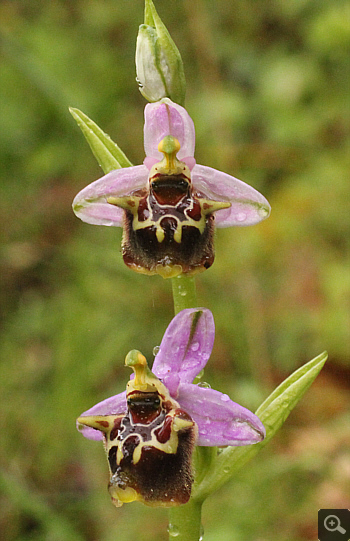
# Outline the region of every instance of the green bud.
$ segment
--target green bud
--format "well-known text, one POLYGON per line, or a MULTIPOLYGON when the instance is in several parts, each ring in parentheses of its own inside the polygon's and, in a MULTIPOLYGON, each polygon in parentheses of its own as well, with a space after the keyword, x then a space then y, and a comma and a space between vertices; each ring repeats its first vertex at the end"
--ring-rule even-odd
POLYGON ((157 13, 152 0, 145 0, 145 24, 140 25, 137 39, 136 50, 136 71, 141 93, 148 101, 153 102, 158 101, 166 97, 183 106, 185 95, 185 79, 182 60, 179 52, 168 31, 157 13))

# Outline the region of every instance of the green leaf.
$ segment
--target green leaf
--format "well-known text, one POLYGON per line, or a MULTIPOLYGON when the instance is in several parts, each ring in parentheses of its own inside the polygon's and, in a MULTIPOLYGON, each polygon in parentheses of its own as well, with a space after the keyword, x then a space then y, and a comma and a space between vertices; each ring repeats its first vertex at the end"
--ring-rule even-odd
POLYGON ((113 142, 111 138, 104 132, 86 115, 76 108, 69 108, 70 112, 76 121, 83 133, 93 153, 104 172, 106 174, 113 170, 126 167, 129 167, 133 165, 122 151, 117 144, 113 142))
POLYGON ((217 457, 214 465, 194 492, 192 496, 196 499, 203 500, 227 481, 244 465, 260 451, 270 440, 276 433, 283 424, 292 410, 297 404, 319 373, 327 359, 327 353, 324 352, 294 372, 274 390, 268 398, 261 404, 256 413, 263 423, 266 430, 266 436, 264 440, 258 444, 241 447, 228 447, 220 454, 217 457))

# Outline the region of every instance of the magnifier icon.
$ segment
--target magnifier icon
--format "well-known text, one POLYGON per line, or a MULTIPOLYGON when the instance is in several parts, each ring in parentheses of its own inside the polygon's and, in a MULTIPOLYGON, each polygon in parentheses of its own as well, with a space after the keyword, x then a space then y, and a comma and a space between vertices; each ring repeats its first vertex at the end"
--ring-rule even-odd
POLYGON ((327 530, 331 532, 338 531, 342 534, 346 534, 346 530, 341 526, 340 519, 335 515, 329 515, 325 518, 324 523, 324 525, 327 530))

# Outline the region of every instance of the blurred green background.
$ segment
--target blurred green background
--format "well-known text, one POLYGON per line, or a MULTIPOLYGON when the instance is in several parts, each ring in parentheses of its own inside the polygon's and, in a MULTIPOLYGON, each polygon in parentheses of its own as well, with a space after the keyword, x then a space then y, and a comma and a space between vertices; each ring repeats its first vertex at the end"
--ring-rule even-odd
MULTIPOLYGON (((339 0, 159 0, 155 5, 182 53, 188 85, 186 106, 196 125, 196 161, 234 174, 266 195, 272 206, 271 218, 255 227, 217 230, 216 260, 212 268, 197 278, 198 302, 213 311, 217 330, 213 354, 205 375, 210 384, 252 410, 292 371, 325 349, 331 354, 327 365, 278 435, 238 476, 205 503, 203 522, 206 541, 304 541, 317 539, 317 509, 349 507, 350 481, 349 385, 349 200, 348 183, 349 149, 349 3, 339 0)), ((130 541, 162 541, 166 539, 167 512, 134 504, 114 509, 107 492, 108 470, 101 444, 85 440, 75 429, 75 417, 98 401, 123 390, 129 374, 122 365, 127 351, 136 347, 150 359, 173 315, 170 281, 134 274, 123 265, 120 251, 121 229, 85 225, 73 215, 70 204, 77 191, 103 174, 68 111, 68 106, 78 107, 98 123, 138 165, 143 159, 143 110, 145 103, 135 83, 134 51, 138 25, 143 22, 143 0, 1 0, 0 5, 1 62, 0 67, 1 268, 0 463, 0 530, 3 541, 130 541)))

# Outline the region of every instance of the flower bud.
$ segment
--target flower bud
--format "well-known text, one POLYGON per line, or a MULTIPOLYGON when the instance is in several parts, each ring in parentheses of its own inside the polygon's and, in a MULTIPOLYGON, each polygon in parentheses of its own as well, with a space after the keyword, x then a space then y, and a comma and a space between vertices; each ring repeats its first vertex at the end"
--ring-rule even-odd
POLYGON ((136 50, 136 71, 141 93, 148 101, 153 102, 158 101, 166 97, 179 104, 183 104, 185 96, 185 79, 182 61, 180 54, 168 31, 158 15, 154 6, 152 0, 146 0, 145 15, 145 24, 140 25, 137 39, 136 50))

